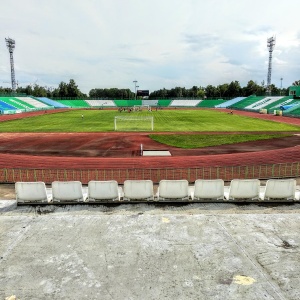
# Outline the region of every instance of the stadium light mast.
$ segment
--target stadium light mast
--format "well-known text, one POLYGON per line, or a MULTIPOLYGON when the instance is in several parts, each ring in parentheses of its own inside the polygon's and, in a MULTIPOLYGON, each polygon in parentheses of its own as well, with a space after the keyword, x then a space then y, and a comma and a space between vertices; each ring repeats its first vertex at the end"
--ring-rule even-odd
POLYGON ((7 48, 8 48, 10 55, 10 59, 11 73, 11 77, 12 91, 15 92, 16 92, 16 85, 15 74, 14 67, 13 52, 15 48, 15 40, 12 39, 8 37, 9 38, 5 38, 7 48))
POLYGON ((267 94, 271 95, 271 84, 272 66, 272 54, 276 43, 276 39, 274 36, 267 39, 267 45, 269 53, 268 71, 267 80, 267 94))
POLYGON ((137 86, 138 88, 137 83, 139 81, 135 80, 133 82, 135 85, 135 101, 137 96, 136 93, 137 95, 137 86))

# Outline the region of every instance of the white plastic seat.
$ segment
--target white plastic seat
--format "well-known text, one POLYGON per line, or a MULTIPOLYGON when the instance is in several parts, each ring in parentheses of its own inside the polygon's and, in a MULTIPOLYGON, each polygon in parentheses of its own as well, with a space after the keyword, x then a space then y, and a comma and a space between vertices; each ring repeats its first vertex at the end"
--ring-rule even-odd
POLYGON ((109 181, 89 181, 88 184, 88 195, 86 201, 88 202, 119 201, 121 197, 122 193, 122 188, 118 186, 118 185, 117 181, 113 180, 109 181))
POLYGON ((199 179, 197 180, 196 180, 194 185, 194 189, 191 196, 194 201, 208 202, 215 201, 223 201, 224 199, 224 181, 221 179, 209 180, 199 179))
POLYGON ((38 203, 42 203, 47 204, 52 196, 48 195, 47 196, 47 191, 46 186, 44 182, 16 182, 15 185, 15 191, 17 203, 26 203, 28 204, 33 203, 37 204, 38 203))
POLYGON ((157 194, 157 200, 160 201, 172 201, 176 200, 183 201, 190 200, 190 193, 189 189, 188 182, 187 180, 161 180, 159 183, 157 194))
POLYGON ((275 201, 283 202, 288 201, 288 202, 296 200, 296 180, 294 179, 268 179, 266 183, 265 190, 263 193, 262 198, 264 201, 268 201, 277 202, 275 201))
POLYGON ((154 199, 153 183, 152 180, 126 180, 125 179, 123 189, 124 187, 124 195, 123 200, 142 200, 153 201, 154 199))
POLYGON ((55 181, 53 182, 52 183, 52 200, 54 203, 57 202, 65 203, 68 202, 83 202, 85 197, 84 198, 83 192, 82 185, 80 181, 55 181))
POLYGON ((296 201, 300 201, 300 186, 298 185, 296 186, 295 199, 296 201))
POLYGON ((243 201, 247 202, 252 201, 259 201, 260 199, 259 195, 260 189, 260 181, 257 179, 233 179, 230 183, 229 192, 224 192, 226 200, 231 201, 243 201))

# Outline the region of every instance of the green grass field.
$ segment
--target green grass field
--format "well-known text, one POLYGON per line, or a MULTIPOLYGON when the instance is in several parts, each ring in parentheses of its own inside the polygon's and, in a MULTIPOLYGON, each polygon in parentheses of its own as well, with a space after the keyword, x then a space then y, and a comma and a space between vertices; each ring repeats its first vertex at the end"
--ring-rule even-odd
MULTIPOLYGON (((190 131, 190 132, 205 131, 300 131, 300 127, 286 124, 252 118, 236 115, 229 115, 223 112, 210 110, 164 110, 149 112, 134 112, 130 113, 124 112, 120 113, 114 110, 74 110, 61 113, 49 114, 16 120, 13 120, 0 123, 0 132, 105 132, 114 131, 114 116, 121 116, 131 117, 140 116, 154 116, 154 131, 159 132, 177 131, 179 132, 190 131), (83 113, 84 118, 80 117, 83 113)), ((123 125, 119 123, 118 128, 123 125)))
POLYGON ((172 135, 168 134, 163 135, 161 134, 158 135, 152 134, 149 136, 154 140, 163 144, 182 148, 187 149, 204 148, 202 147, 216 146, 228 144, 233 144, 251 141, 264 140, 274 139, 279 138, 290 136, 292 135, 287 134, 222 134, 202 134, 190 134, 186 135, 182 134, 181 135, 173 134, 172 135))

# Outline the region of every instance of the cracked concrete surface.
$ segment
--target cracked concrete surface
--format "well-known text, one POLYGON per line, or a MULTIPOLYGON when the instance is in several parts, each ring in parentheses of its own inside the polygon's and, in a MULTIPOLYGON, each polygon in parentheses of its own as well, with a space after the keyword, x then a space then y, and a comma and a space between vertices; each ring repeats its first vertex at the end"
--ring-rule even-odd
POLYGON ((270 206, 223 204, 192 204, 176 206, 139 204, 110 206, 96 205, 53 206, 37 207, 25 206, 17 207, 15 201, 1 201, 0 202, 0 299, 14 295, 19 299, 269 299, 300 299, 300 234, 300 204, 270 206))

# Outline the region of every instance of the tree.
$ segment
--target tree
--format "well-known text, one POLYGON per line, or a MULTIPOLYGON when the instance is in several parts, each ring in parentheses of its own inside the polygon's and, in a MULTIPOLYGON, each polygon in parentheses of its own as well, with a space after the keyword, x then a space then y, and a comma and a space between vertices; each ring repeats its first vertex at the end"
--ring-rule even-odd
POLYGON ((58 97, 62 98, 67 97, 68 97, 68 88, 66 83, 64 82, 60 82, 59 86, 58 87, 58 92, 57 90, 58 97))
POLYGON ((218 85, 217 89, 218 93, 218 96, 221 98, 226 97, 228 93, 227 94, 228 88, 228 84, 221 84, 223 85, 218 85))
POLYGON ((217 88, 211 85, 208 85, 205 89, 207 99, 208 98, 214 98, 219 96, 219 94, 217 88))
POLYGON ((280 89, 278 88, 273 84, 270 85, 271 95, 280 95, 280 89))
POLYGON ((53 97, 64 98, 68 97, 69 98, 81 98, 86 96, 79 90, 79 89, 74 80, 75 79, 70 79, 69 83, 68 84, 64 82, 60 82, 60 83, 57 90, 56 88, 53 92, 53 97))
POLYGON ((298 80, 296 81, 291 85, 296 86, 300 86, 300 80, 298 80))
POLYGON ((205 89, 203 88, 199 88, 197 93, 197 97, 200 98, 202 98, 202 100, 205 96, 205 89))
POLYGON ((77 98, 81 98, 83 96, 82 92, 78 89, 78 87, 75 82, 74 79, 70 79, 69 83, 67 85, 67 91, 68 95, 67 97, 77 98))
POLYGON ((236 97, 241 96, 242 92, 242 89, 240 85, 239 81, 232 81, 228 86, 227 92, 227 96, 230 97, 236 97))
POLYGON ((251 95, 256 95, 260 93, 257 93, 261 90, 259 85, 255 82, 253 80, 249 80, 247 85, 244 90, 245 90, 245 96, 247 97, 251 95))
POLYGON ((198 97, 198 93, 199 89, 197 86, 193 86, 191 90, 192 97, 198 97))
POLYGON ((135 95, 130 89, 125 89, 111 88, 109 89, 94 89, 90 90, 89 95, 92 98, 102 98, 121 99, 133 99, 135 95))

